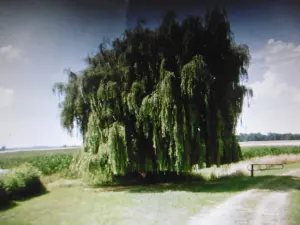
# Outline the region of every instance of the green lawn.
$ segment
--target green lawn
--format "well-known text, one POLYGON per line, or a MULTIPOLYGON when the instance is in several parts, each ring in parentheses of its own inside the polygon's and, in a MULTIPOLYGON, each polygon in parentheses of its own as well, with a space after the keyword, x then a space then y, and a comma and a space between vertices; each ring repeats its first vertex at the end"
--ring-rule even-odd
POLYGON ((204 206, 209 206, 218 202, 230 196, 230 193, 216 193, 212 194, 177 191, 172 191, 161 193, 142 193, 120 192, 102 192, 97 190, 77 188, 61 188, 53 190, 51 193, 23 202, 18 202, 16 206, 4 212, 0 212, 0 224, 5 225, 13 224, 17 225, 34 224, 42 225, 53 224, 104 224, 131 224, 184 224, 190 216, 195 214, 204 206))
MULTIPOLYGON (((76 186, 67 188, 66 187, 54 188, 47 194, 22 202, 16 202, 16 205, 7 210, 0 212, 0 225, 8 225, 43 224, 43 225, 62 224, 126 224, 186 224, 188 218, 196 214, 204 207, 208 207, 217 204, 238 192, 245 190, 256 184, 273 179, 275 176, 262 172, 254 178, 248 177, 238 177, 224 178, 214 181, 208 182, 181 184, 165 184, 127 187, 103 188, 94 189, 90 188, 76 186)), ((290 187, 294 187, 299 181, 293 179, 293 177, 283 177, 275 181, 272 181, 263 187, 264 189, 277 190, 286 190, 290 187)), ((295 191, 291 202, 290 209, 293 215, 291 224, 299 224, 294 221, 299 221, 299 206, 297 205, 300 195, 299 191, 295 191)), ((280 172, 286 172, 291 169, 300 168, 300 163, 296 164, 286 165, 285 170, 280 172)))
POLYGON ((299 225, 300 223, 300 188, 299 189, 293 192, 289 197, 289 201, 290 203, 288 208, 289 212, 288 216, 289 220, 289 225, 299 225))

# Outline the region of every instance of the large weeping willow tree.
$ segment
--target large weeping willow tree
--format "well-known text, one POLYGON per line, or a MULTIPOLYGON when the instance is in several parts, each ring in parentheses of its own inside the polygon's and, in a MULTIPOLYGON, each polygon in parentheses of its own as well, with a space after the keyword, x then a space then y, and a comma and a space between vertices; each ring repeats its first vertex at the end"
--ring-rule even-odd
POLYGON ((244 98, 252 96, 252 91, 242 84, 247 80, 247 69, 250 59, 248 47, 244 45, 237 45, 234 40, 226 14, 223 10, 217 9, 207 12, 203 20, 197 16, 190 16, 179 22, 174 14, 170 12, 166 14, 161 23, 155 30, 147 29, 143 21, 139 21, 134 29, 125 31, 121 38, 114 40, 111 45, 107 44, 101 44, 98 54, 88 58, 88 67, 80 73, 69 72, 69 82, 64 84, 60 83, 55 84, 54 90, 64 96, 61 115, 62 126, 71 132, 74 125, 78 126, 84 141, 84 149, 78 161, 88 161, 86 170, 98 169, 107 173, 122 174, 133 171, 145 172, 170 171, 182 172, 190 170, 194 164, 218 165, 237 161, 241 159, 241 152, 235 136, 235 130, 242 108, 244 98))

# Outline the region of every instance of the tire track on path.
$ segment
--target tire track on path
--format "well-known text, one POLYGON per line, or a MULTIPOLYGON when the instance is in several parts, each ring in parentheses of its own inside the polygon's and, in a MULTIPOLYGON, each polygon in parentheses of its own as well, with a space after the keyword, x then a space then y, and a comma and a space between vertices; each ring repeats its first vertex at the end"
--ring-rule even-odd
POLYGON ((188 225, 232 225, 237 224, 246 225, 274 225, 278 224, 282 225, 286 223, 286 218, 284 212, 285 212, 284 208, 287 202, 289 192, 269 191, 257 190, 257 188, 262 188, 266 183, 273 182, 281 176, 286 176, 300 174, 300 169, 297 169, 284 174, 280 175, 276 178, 271 179, 264 183, 257 185, 250 190, 244 191, 231 197, 227 200, 213 208, 208 211, 206 210, 201 211, 198 215, 191 217, 188 222, 188 225), (252 201, 256 202, 256 207, 247 206, 247 203, 251 202, 252 201))

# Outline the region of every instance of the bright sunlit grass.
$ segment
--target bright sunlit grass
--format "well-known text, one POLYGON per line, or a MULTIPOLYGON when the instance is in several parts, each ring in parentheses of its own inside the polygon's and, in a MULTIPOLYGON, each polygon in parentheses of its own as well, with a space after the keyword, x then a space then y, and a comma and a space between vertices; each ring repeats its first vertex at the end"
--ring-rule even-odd
POLYGON ((298 189, 290 194, 289 199, 290 203, 287 209, 289 213, 288 214, 289 225, 299 225, 300 223, 300 190, 298 189))
POLYGON ((16 224, 20 225, 29 224, 36 225, 68 224, 72 225, 83 224, 94 224, 105 225, 109 224, 113 225, 120 224, 124 225, 143 224, 185 224, 189 217, 195 214, 204 206, 211 206, 230 196, 230 193, 218 193, 212 194, 204 193, 182 192, 171 191, 163 193, 141 193, 119 192, 103 192, 91 189, 71 188, 54 189, 51 193, 23 202, 18 202, 17 206, 5 212, 0 212, 0 217, 1 225, 7 225, 16 224))

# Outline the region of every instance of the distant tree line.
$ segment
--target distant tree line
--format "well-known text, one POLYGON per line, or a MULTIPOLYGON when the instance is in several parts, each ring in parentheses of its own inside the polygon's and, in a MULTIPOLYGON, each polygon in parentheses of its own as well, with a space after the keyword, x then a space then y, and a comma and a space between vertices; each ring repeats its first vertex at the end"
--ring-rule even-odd
POLYGON ((253 133, 246 134, 244 133, 239 133, 241 134, 237 135, 237 138, 239 142, 256 141, 265 141, 284 140, 300 140, 300 134, 284 133, 283 134, 277 133, 267 133, 269 134, 253 133))

